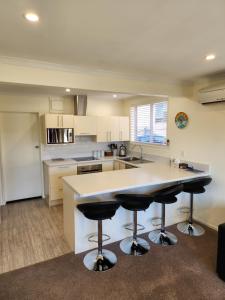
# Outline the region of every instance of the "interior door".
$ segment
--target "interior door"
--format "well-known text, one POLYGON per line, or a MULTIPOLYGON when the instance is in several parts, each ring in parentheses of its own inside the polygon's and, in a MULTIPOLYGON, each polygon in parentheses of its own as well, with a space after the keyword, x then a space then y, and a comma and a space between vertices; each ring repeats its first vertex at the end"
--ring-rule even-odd
POLYGON ((1 149, 2 159, 3 189, 4 191, 3 195, 5 202, 22 199, 41 196, 42 192, 41 181, 41 170, 39 146, 39 116, 34 113, 1 113, 1 149))

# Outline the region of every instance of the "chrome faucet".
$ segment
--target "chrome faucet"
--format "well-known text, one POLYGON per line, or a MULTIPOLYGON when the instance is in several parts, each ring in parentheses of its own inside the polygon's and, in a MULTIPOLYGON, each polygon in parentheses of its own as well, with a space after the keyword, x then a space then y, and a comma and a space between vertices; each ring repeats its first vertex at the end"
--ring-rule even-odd
POLYGON ((140 160, 144 159, 143 158, 143 147, 139 144, 134 144, 131 149, 131 153, 135 147, 139 147, 140 149, 140 160))

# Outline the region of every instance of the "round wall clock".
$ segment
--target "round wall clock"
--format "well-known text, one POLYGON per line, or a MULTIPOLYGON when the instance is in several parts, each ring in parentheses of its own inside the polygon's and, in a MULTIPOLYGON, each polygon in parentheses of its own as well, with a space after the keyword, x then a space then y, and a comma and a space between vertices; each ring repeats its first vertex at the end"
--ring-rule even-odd
POLYGON ((178 128, 181 129, 185 128, 187 126, 188 122, 188 116, 187 114, 183 112, 179 112, 175 117, 175 122, 178 128))

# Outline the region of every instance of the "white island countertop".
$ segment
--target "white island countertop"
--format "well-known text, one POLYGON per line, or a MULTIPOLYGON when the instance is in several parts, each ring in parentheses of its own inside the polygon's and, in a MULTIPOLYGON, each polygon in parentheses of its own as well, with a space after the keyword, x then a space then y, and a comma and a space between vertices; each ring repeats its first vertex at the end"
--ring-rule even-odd
POLYGON ((146 163, 138 166, 138 168, 110 171, 99 173, 95 173, 82 175, 78 175, 68 176, 63 178, 64 182, 77 193, 81 197, 86 197, 125 190, 150 186, 153 186, 161 184, 167 184, 201 177, 210 175, 208 171, 205 171, 201 173, 196 173, 189 171, 169 166, 169 165, 157 162, 152 163, 146 163))

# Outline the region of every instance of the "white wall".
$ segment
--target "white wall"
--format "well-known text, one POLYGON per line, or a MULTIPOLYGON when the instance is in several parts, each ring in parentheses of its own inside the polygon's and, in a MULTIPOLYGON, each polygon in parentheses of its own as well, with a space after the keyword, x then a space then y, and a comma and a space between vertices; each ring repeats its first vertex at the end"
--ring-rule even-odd
MULTIPOLYGON (((49 106, 49 96, 47 95, 40 96, 35 95, 19 94, 11 93, 13 94, 0 94, 0 111, 3 112, 39 112, 40 114, 44 113, 49 112, 50 107, 49 106)), ((73 105, 72 101, 70 97, 58 97, 63 100, 64 108, 64 113, 73 113, 73 105)))
POLYGON ((123 110, 123 104, 121 101, 117 100, 109 100, 105 101, 104 99, 96 99, 94 96, 92 99, 91 95, 89 98, 88 96, 87 115, 100 116, 107 116, 112 115, 116 116, 123 115, 124 111, 123 110))
MULTIPOLYGON (((37 95, 17 94, 13 93, 11 94, 0 94, 0 112, 38 112, 41 114, 50 112, 49 99, 50 95, 37 95)), ((121 101, 113 100, 96 99, 96 95, 95 97, 90 96, 88 99, 87 111, 87 115, 123 115, 123 106, 121 101)), ((74 112, 73 97, 69 96, 60 97, 56 97, 63 100, 64 112, 66 114, 73 114, 74 112)))
MULTIPOLYGON (((210 165, 213 182, 208 188, 205 194, 196 196, 195 207, 196 207, 195 216, 198 219, 214 227, 225 221, 225 134, 225 104, 215 104, 207 106, 203 106, 197 102, 197 94, 195 93, 193 98, 177 97, 169 97, 168 135, 170 142, 170 146, 144 146, 143 148, 145 153, 183 159, 196 162, 206 163, 210 165), (184 129, 178 129, 175 124, 174 119, 176 114, 181 111, 187 113, 189 117, 189 125, 184 129)), ((132 100, 124 102, 124 112, 128 114, 132 100)), ((139 104, 143 100, 139 99, 139 104)), ((135 103, 138 103, 137 98, 135 103)), ((196 90, 199 89, 197 85, 196 90)))

